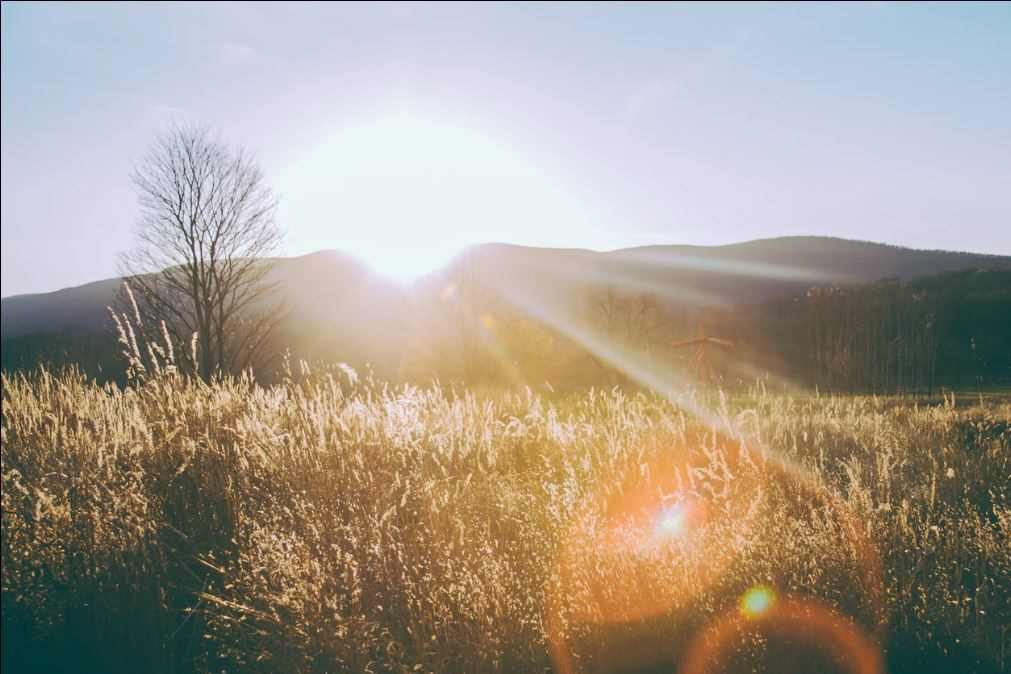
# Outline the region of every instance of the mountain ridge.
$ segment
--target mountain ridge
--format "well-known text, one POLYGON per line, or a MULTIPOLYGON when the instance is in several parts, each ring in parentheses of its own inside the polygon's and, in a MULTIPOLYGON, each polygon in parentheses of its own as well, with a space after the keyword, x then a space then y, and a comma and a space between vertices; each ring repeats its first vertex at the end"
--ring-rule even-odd
MULTIPOLYGON (((476 256, 482 260, 479 274, 485 283, 501 283, 500 278, 518 278, 532 287, 552 288, 574 293, 586 286, 610 285, 638 292, 670 291, 673 296, 682 293, 686 301, 744 304, 785 298, 810 286, 840 283, 867 283, 886 278, 910 279, 921 276, 973 268, 1011 268, 1011 256, 951 251, 924 250, 864 241, 818 236, 784 236, 710 246, 683 244, 657 244, 602 251, 579 248, 549 248, 498 242, 470 245, 443 266, 407 284, 399 284, 381 275, 355 256, 339 249, 325 249, 297 256, 268 258, 274 266, 271 274, 282 283, 285 299, 295 304, 304 319, 317 320, 312 307, 323 303, 327 321, 352 307, 361 318, 380 319, 380 312, 436 289, 476 256), (366 292, 380 297, 376 302, 353 297, 366 292)), ((107 307, 113 303, 122 279, 113 277, 48 292, 13 295, 0 299, 0 337, 5 339, 38 333, 93 331, 109 327, 107 307)))

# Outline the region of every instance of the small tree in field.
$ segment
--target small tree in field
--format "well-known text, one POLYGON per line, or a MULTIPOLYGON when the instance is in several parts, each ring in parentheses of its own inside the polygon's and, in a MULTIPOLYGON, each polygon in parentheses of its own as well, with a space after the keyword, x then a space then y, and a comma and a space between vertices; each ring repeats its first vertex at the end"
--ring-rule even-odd
POLYGON ((160 138, 135 168, 133 179, 138 191, 141 215, 137 229, 135 248, 121 257, 121 269, 136 298, 136 309, 147 326, 163 324, 176 342, 187 345, 183 364, 206 380, 215 372, 236 372, 260 363, 266 342, 282 317, 281 307, 269 305, 273 286, 266 278, 271 266, 267 258, 280 242, 281 234, 275 220, 276 198, 264 181, 262 171, 245 151, 228 147, 202 127, 177 127, 160 138))

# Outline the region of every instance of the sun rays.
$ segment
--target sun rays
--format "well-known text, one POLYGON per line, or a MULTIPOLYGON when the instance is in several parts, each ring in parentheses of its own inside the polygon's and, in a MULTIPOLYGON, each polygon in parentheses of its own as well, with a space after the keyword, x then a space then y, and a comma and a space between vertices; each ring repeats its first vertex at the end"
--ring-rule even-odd
POLYGON ((584 203, 576 200, 550 168, 509 138, 421 112, 403 110, 343 127, 308 149, 279 179, 285 198, 281 208, 287 219, 305 224, 293 234, 292 247, 312 249, 339 247, 359 257, 385 276, 407 283, 439 269, 460 250, 474 243, 506 239, 540 243, 586 231, 590 218, 584 203))
MULTIPOLYGON (((877 642, 882 606, 880 558, 847 504, 826 492, 820 477, 753 437, 748 418, 728 414, 724 399, 697 395, 713 385, 669 353, 606 333, 581 307, 569 301, 568 288, 605 277, 616 293, 635 294, 643 289, 642 281, 624 272, 580 271, 578 265, 543 266, 535 258, 503 274, 503 267, 478 257, 469 261, 478 272, 470 278, 510 311, 535 319, 652 393, 667 399, 698 423, 713 430, 710 444, 699 448, 667 443, 652 462, 617 465, 596 477, 596 488, 580 500, 567 524, 557 553, 556 587, 546 607, 555 670, 567 674, 583 671, 575 654, 580 630, 608 634, 630 629, 657 650, 643 662, 666 663, 672 656, 651 639, 686 639, 697 627, 674 622, 671 632, 654 632, 650 622, 692 611, 709 591, 734 583, 744 570, 767 565, 771 582, 753 583, 739 590, 736 605, 681 645, 683 672, 713 672, 708 663, 747 650, 746 630, 764 630, 775 643, 793 638, 809 614, 816 629, 803 647, 844 674, 881 674, 877 642), (859 627, 854 618, 806 598, 797 587, 780 589, 771 579, 779 574, 776 527, 794 526, 790 517, 807 518, 812 511, 836 521, 839 549, 849 551, 865 604, 857 612, 866 627, 859 627)), ((498 330, 504 319, 480 304, 462 304, 492 355, 516 382, 524 382, 522 369, 498 330)), ((800 268, 742 266, 738 275, 765 278, 803 278, 808 273, 800 268)), ((461 302, 460 284, 448 284, 439 292, 442 303, 461 302)), ((628 656, 609 637, 600 656, 606 660, 628 656)), ((728 363, 729 371, 747 375, 758 369, 743 358, 728 363)), ((680 287, 668 286, 666 296, 676 302, 680 287)), ((689 304, 695 298, 688 287, 684 293, 689 304)))

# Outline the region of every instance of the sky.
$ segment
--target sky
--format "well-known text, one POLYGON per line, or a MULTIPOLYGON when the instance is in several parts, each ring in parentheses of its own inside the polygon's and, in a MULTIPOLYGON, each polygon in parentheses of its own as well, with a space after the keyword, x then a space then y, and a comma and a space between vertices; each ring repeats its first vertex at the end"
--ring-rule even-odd
POLYGON ((130 170, 159 134, 178 121, 210 125, 229 143, 252 151, 281 202, 277 216, 286 236, 280 254, 297 255, 324 249, 344 249, 392 276, 410 277, 437 266, 464 245, 488 241, 604 250, 653 243, 716 245, 774 236, 809 234, 877 241, 913 247, 1011 254, 1011 3, 907 4, 323 4, 4 4, 2 17, 2 295, 48 291, 116 275, 118 254, 131 247, 139 213, 130 170))

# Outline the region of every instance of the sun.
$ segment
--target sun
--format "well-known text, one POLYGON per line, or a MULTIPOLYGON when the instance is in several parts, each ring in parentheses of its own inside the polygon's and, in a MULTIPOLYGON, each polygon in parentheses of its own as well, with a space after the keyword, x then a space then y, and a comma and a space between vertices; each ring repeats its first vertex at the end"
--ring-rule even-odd
POLYGON ((543 246, 545 234, 575 240, 587 217, 578 203, 547 170, 506 140, 462 125, 408 114, 396 114, 342 128, 304 154, 280 178, 281 214, 291 249, 307 252, 334 247, 354 254, 388 277, 407 282, 439 267, 462 248, 481 241, 507 241, 543 246))

